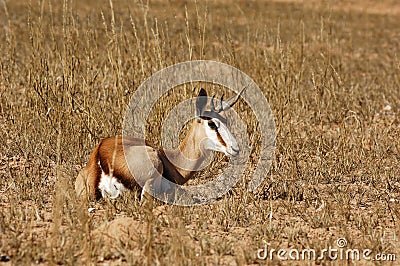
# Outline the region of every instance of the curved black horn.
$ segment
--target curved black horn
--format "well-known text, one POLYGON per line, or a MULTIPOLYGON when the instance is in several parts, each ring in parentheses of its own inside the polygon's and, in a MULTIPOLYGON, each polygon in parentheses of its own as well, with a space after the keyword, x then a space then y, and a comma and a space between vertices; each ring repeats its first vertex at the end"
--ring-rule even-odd
POLYGON ((247 85, 241 89, 241 90, 237 95, 230 98, 226 101, 225 102, 222 106, 221 111, 227 110, 228 109, 232 107, 239 99, 241 95, 248 86, 249 84, 247 85))
POLYGON ((215 106, 214 102, 215 98, 215 93, 212 97, 210 104, 211 104, 211 111, 214 112, 215 110, 215 106))
POLYGON ((220 103, 219 105, 218 112, 224 111, 223 110, 223 101, 224 95, 223 93, 220 99, 220 103))

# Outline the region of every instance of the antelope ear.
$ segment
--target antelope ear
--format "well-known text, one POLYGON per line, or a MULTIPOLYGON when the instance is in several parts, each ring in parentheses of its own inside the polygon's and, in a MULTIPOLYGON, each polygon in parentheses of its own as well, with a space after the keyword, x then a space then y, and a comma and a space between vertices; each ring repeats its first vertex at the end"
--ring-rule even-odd
POLYGON ((199 93, 196 100, 196 116, 201 116, 207 104, 207 92, 202 88, 199 93))

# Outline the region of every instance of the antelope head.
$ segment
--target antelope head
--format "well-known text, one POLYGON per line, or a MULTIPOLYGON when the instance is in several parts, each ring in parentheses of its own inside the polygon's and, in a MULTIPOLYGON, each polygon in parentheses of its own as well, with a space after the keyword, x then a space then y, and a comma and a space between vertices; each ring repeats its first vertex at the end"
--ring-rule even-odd
POLYGON ((237 156, 239 152, 239 147, 235 138, 228 128, 227 124, 228 122, 224 112, 232 107, 236 103, 246 87, 244 87, 237 95, 225 101, 223 101, 224 94, 217 102, 214 94, 210 100, 206 94, 208 93, 203 89, 201 89, 196 100, 196 122, 201 128, 204 136, 201 143, 203 149, 221 152, 228 156, 237 156), (208 99, 210 102, 210 109, 206 110, 208 99))

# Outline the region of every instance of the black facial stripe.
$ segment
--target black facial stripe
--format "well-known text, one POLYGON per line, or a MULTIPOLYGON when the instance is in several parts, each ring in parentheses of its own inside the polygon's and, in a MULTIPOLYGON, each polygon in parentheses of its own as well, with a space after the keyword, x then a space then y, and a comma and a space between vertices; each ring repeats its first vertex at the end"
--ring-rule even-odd
POLYGON ((219 113, 208 111, 204 111, 202 115, 200 117, 201 119, 206 120, 212 120, 210 119, 215 118, 219 120, 223 123, 225 124, 227 123, 227 119, 219 114, 219 113))
POLYGON ((206 116, 200 116, 201 119, 206 120, 210 120, 213 118, 206 116))
POLYGON ((223 146, 227 147, 226 143, 225 142, 220 134, 216 128, 216 131, 217 137, 220 142, 223 146))
MULTIPOLYGON (((222 137, 218 130, 218 128, 212 120, 210 120, 214 117, 206 116, 200 116, 200 118, 204 120, 209 121, 208 124, 210 128, 216 132, 217 136, 217 137, 219 141, 223 146, 227 147, 227 145, 223 138, 222 137), (211 124, 213 125, 210 125, 211 124)), ((222 118, 217 118, 224 121, 221 122, 226 123, 227 121, 228 120, 224 118, 218 114, 216 114, 222 118)))
POLYGON ((208 125, 211 129, 217 131, 218 129, 217 125, 211 120, 209 120, 208 125))

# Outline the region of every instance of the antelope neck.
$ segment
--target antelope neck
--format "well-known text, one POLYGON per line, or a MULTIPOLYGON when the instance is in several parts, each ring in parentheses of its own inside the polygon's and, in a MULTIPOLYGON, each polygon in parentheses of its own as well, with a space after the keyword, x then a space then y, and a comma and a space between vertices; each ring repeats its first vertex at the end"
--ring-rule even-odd
MULTIPOLYGON (((208 152, 202 149, 200 145, 202 138, 201 133, 195 129, 196 125, 193 125, 184 139, 180 144, 178 148, 174 150, 166 151, 169 160, 175 165, 177 165, 176 169, 183 177, 187 181, 191 178, 201 164, 206 158, 208 156, 208 152)), ((197 123, 196 121, 193 123, 197 123)))

